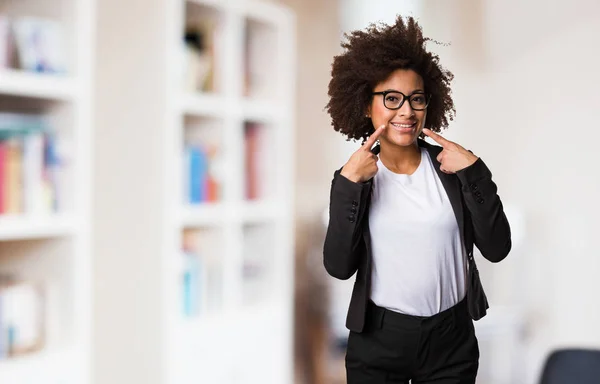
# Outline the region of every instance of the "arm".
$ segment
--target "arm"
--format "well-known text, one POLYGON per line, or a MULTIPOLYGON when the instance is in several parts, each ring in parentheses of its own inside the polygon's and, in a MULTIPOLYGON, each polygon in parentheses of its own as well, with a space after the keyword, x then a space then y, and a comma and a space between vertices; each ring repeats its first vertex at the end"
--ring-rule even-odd
POLYGON ((357 271, 360 261, 361 249, 364 245, 361 229, 365 214, 365 208, 367 197, 370 192, 370 182, 364 183, 351 181, 340 174, 340 170, 335 172, 330 193, 329 222, 324 245, 324 266, 328 273, 333 277, 344 280, 348 279, 357 271))
POLYGON ((480 158, 471 165, 461 170, 456 173, 462 185, 462 189, 466 206, 471 215, 474 229, 474 240, 475 244, 485 258, 492 262, 499 262, 507 256, 512 246, 510 227, 504 212, 502 204, 497 192, 497 186, 492 180, 492 173, 480 158))

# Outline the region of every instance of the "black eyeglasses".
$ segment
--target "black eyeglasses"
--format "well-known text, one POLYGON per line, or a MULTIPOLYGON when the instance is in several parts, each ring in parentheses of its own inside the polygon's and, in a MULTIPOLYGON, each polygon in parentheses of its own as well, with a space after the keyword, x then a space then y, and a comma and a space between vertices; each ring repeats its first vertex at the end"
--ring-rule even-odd
POLYGON ((394 110, 400 109, 406 100, 408 99, 410 105, 413 110, 421 111, 426 109, 430 101, 431 96, 423 92, 419 91, 413 93, 407 96, 400 92, 396 91, 383 91, 381 92, 373 92, 372 95, 383 95, 383 101, 384 105, 387 109, 394 110))

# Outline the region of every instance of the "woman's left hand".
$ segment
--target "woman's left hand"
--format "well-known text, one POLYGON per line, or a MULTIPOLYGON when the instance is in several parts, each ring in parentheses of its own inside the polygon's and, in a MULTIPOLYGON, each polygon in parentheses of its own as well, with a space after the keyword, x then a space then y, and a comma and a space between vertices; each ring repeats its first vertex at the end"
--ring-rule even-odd
POLYGON ((461 146, 460 145, 446 139, 440 135, 424 127, 423 133, 429 137, 442 147, 443 149, 437 157, 437 159, 441 164, 440 170, 445 173, 449 174, 453 174, 475 163, 479 158, 461 146))

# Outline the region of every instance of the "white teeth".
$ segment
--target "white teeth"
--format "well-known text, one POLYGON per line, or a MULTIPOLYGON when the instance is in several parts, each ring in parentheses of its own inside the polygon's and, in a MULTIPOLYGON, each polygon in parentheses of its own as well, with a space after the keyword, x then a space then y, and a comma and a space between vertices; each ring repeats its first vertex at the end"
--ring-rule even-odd
POLYGON ((401 124, 393 123, 391 124, 397 127, 404 128, 410 128, 415 124, 401 124))

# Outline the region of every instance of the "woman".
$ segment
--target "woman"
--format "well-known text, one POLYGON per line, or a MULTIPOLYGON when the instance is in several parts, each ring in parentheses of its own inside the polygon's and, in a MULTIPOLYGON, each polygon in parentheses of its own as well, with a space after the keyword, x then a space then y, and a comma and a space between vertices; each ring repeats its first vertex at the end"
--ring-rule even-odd
POLYGON ((510 228, 489 169, 478 156, 437 134, 453 119, 455 111, 450 89, 452 74, 440 66, 438 57, 425 49, 426 39, 415 19, 398 17, 393 26, 372 25, 364 31, 351 32, 343 46, 346 50, 334 59, 327 107, 334 129, 351 139, 360 139, 364 143, 334 175, 331 190, 329 223, 324 246, 324 265, 329 274, 342 280, 357 275, 349 307, 346 325, 350 330, 346 355, 346 369, 348 383, 474 383, 478 369, 479 349, 472 322, 485 315, 488 306, 473 256, 473 245, 491 262, 499 262, 507 256, 511 247, 510 228), (426 143, 423 136, 429 136, 437 145, 426 143))

